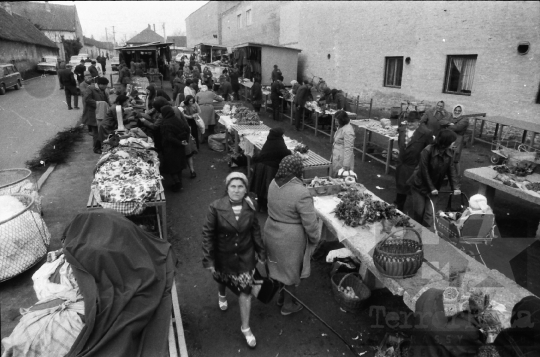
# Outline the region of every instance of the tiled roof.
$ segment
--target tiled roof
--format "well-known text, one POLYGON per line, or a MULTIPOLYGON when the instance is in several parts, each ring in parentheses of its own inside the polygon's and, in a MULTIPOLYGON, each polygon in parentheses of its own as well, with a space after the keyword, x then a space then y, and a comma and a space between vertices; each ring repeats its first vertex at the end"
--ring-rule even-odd
POLYGON ((20 42, 38 45, 58 49, 54 42, 50 40, 38 29, 26 19, 15 13, 11 15, 2 8, 0 8, 0 39, 16 42, 20 42))
POLYGON ((187 36, 167 36, 167 41, 165 42, 173 42, 175 47, 187 47, 187 36))
POLYGON ((144 44, 152 42, 164 42, 163 37, 158 34, 152 30, 150 26, 126 42, 128 44, 144 44))
POLYGON ((31 22, 38 25, 41 30, 58 31, 63 31, 76 32, 76 10, 75 6, 53 4, 49 4, 33 2, 20 1, 20 2, 11 2, 12 11, 26 18, 31 22), (48 4, 50 12, 45 9, 48 4))
POLYGON ((114 46, 113 45, 111 42, 106 42, 98 41, 94 39, 83 36, 85 46, 94 46, 101 49, 108 49, 112 50, 114 46))

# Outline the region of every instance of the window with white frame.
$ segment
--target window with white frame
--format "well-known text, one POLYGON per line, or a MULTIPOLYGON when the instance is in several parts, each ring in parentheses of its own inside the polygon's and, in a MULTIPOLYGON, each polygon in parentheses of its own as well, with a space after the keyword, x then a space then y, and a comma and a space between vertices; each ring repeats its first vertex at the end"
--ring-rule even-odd
POLYGON ((242 28, 242 14, 238 14, 237 17, 237 28, 240 29, 242 28))
POLYGON ((384 86, 391 87, 395 87, 400 88, 401 86, 403 67, 403 57, 385 57, 385 75, 384 86))
POLYGON ((447 63, 446 68, 444 89, 443 92, 452 94, 469 95, 472 93, 472 88, 474 77, 477 55, 452 55, 447 57, 447 63))
POLYGON ((252 25, 252 10, 250 9, 246 11, 246 25, 248 26, 252 25))

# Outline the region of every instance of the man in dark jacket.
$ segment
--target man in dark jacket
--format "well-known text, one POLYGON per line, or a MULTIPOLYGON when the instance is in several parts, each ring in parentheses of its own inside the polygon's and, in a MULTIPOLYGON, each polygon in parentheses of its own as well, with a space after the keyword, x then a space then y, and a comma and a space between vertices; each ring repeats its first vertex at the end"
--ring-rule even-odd
POLYGON ((282 74, 281 70, 279 69, 277 65, 274 65, 274 68, 271 75, 272 81, 273 82, 277 80, 282 74))
POLYGON ((182 81, 178 76, 178 74, 176 78, 173 82, 174 84, 173 91, 173 95, 172 100, 176 103, 180 104, 179 103, 185 99, 184 96, 184 90, 186 85, 182 81), (179 96, 180 94, 180 98, 176 98, 179 96))
POLYGON ((279 77, 272 83, 271 88, 271 98, 273 110, 273 120, 278 121, 280 120, 280 110, 281 98, 279 97, 283 94, 281 94, 281 90, 284 89, 284 84, 283 86, 282 81, 283 77, 279 77))
POLYGON ((103 73, 104 75, 106 72, 106 60, 107 60, 105 56, 101 56, 101 59, 97 61, 101 64, 101 65, 103 73))
POLYGON ((85 64, 84 66, 85 61, 81 59, 80 62, 80 64, 75 67, 74 72, 77 76, 77 80, 79 84, 83 82, 84 80, 84 73, 86 70, 85 64))
POLYGON ((228 77, 226 75, 223 79, 223 81, 220 86, 219 91, 220 95, 223 97, 225 101, 229 100, 231 95, 233 95, 233 89, 228 77))
POLYGON ((410 193, 410 186, 406 183, 413 173, 420 160, 420 155, 423 149, 433 142, 432 133, 425 125, 420 126, 419 117, 417 112, 410 112, 405 123, 399 123, 401 124, 398 130, 398 142, 399 154, 398 163, 396 167, 396 191, 397 191, 395 203, 399 210, 403 211, 407 197, 410 193))
POLYGON ((337 106, 337 110, 351 111, 350 110, 350 109, 346 98, 342 90, 334 89, 331 92, 335 102, 337 106))
POLYGON ((88 69, 88 70, 93 78, 95 79, 95 78, 99 77, 99 73, 96 67, 96 61, 92 61, 91 64, 91 65, 88 69))
POLYGON ((90 126, 93 136, 93 149, 94 153, 101 154, 101 142, 98 135, 98 129, 96 115, 97 102, 104 101, 110 105, 109 97, 106 90, 109 82, 105 77, 98 77, 95 85, 92 85, 87 88, 85 95, 85 102, 86 104, 83 113, 83 124, 90 126))
POLYGON ((439 101, 436 105, 436 107, 432 109, 425 112, 421 119, 421 123, 425 124, 428 129, 432 131, 432 135, 436 136, 441 129, 441 125, 448 125, 451 114, 444 109, 445 105, 444 101, 439 101))
POLYGON ((234 68, 230 70, 230 81, 234 95, 234 100, 239 100, 239 92, 240 88, 239 79, 238 68, 234 68))
POLYGON ((295 125, 297 131, 299 131, 305 114, 305 104, 309 99, 311 95, 311 86, 309 83, 305 83, 298 88, 297 93, 294 99, 294 102, 297 107, 296 112, 296 121, 295 125))
POLYGON ((58 70, 58 75, 61 86, 63 86, 65 91, 66 101, 68 106, 68 110, 72 110, 71 101, 71 97, 74 96, 74 108, 79 109, 78 105, 77 82, 75 79, 75 74, 71 72, 72 65, 68 64, 65 69, 58 70))

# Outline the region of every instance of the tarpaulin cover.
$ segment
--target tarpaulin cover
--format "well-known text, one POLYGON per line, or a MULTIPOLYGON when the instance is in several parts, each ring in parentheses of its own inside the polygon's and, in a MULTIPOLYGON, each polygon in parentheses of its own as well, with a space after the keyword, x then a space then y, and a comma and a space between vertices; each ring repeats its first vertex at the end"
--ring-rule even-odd
POLYGON ((64 252, 67 260, 71 265, 84 299, 86 324, 67 356, 86 356, 114 357, 123 356, 168 356, 167 340, 172 308, 171 291, 174 275, 176 259, 169 243, 158 238, 144 231, 119 213, 111 210, 104 209, 78 214, 64 232, 64 252))

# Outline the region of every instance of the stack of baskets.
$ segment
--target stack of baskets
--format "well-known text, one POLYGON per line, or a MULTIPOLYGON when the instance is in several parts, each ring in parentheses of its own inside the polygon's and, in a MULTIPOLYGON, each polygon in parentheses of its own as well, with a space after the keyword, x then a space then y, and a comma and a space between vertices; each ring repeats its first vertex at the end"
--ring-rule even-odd
POLYGON ((25 271, 40 261, 47 253, 47 249, 50 242, 50 234, 42 218, 39 210, 36 206, 35 198, 32 195, 12 192, 20 192, 18 186, 30 176, 29 170, 23 169, 12 169, 8 170, 0 170, 0 195, 4 195, 14 197, 22 203, 24 208, 1 221, 0 222, 0 282, 11 278, 25 271))
POLYGON ((421 267, 424 258, 422 241, 420 235, 416 230, 409 228, 405 228, 402 230, 395 231, 376 245, 373 256, 373 260, 376 268, 383 276, 396 279, 400 279, 409 278, 415 275, 421 267))
POLYGON ((332 289, 334 297, 342 309, 348 312, 358 312, 365 306, 367 301, 371 295, 370 289, 363 283, 361 278, 358 273, 337 273, 331 276, 332 289), (343 292, 341 288, 346 289, 350 288, 354 293, 355 297, 352 297, 343 292))

